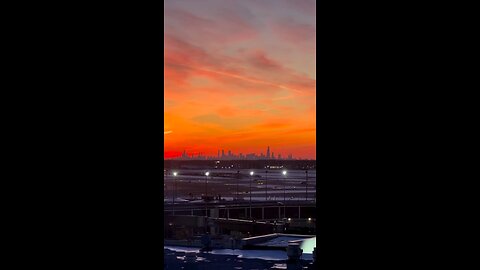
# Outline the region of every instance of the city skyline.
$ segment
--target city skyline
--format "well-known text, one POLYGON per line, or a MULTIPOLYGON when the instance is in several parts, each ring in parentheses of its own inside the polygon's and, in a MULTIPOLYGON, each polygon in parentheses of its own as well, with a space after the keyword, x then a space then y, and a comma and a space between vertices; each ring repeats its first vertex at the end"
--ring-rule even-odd
POLYGON ((164 158, 178 157, 185 149, 190 153, 203 153, 210 156, 218 155, 218 149, 244 154, 265 152, 265 146, 269 145, 275 154, 291 155, 307 159, 316 159, 316 45, 315 0, 265 0, 261 1, 207 0, 202 1, 186 0, 165 0, 164 65, 164 158))
POLYGON ((235 153, 230 150, 225 151, 225 149, 218 149, 217 153, 216 155, 201 153, 203 152, 195 153, 189 153, 185 150, 180 154, 176 156, 167 158, 168 159, 196 160, 260 160, 265 159, 278 160, 282 160, 305 159, 301 157, 294 157, 292 153, 290 153, 283 155, 278 152, 276 156, 274 151, 270 152, 270 147, 268 146, 265 155, 263 152, 259 153, 245 153, 241 152, 235 153))

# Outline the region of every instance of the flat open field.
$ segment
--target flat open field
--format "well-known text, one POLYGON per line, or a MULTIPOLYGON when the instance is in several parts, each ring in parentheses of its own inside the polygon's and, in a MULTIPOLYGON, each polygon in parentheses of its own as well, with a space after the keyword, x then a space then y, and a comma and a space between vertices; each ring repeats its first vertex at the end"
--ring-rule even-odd
POLYGON ((269 171, 266 175, 265 171, 257 171, 252 178, 249 174, 250 170, 240 170, 240 174, 235 170, 211 170, 207 180, 204 170, 185 170, 177 172, 177 176, 173 176, 171 172, 164 176, 164 189, 165 199, 171 201, 175 193, 176 200, 183 200, 198 199, 206 193, 210 196, 216 196, 221 195, 222 198, 229 200, 236 198, 250 199, 250 184, 251 182, 252 200, 269 200, 282 201, 285 193, 286 200, 304 200, 307 192, 308 198, 313 200, 316 195, 316 171, 308 171, 308 180, 304 170, 290 170, 285 177, 281 170, 269 171))

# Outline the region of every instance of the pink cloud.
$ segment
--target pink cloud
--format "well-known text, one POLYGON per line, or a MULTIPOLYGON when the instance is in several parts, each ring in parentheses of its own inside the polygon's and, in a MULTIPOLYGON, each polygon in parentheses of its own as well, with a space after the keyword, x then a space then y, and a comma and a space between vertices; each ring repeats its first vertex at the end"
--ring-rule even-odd
POLYGON ((282 70, 283 68, 281 64, 274 60, 269 58, 264 51, 260 50, 257 50, 250 56, 249 61, 254 67, 261 69, 282 70))
POLYGON ((278 20, 272 24, 272 30, 275 34, 278 37, 285 42, 287 42, 296 48, 302 50, 307 51, 310 53, 314 53, 315 49, 316 31, 315 26, 308 24, 300 23, 293 20, 289 18, 278 20))
POLYGON ((181 32, 187 35, 199 44, 208 45, 222 44, 224 46, 233 43, 251 39, 257 36, 257 31, 246 18, 242 17, 238 13, 228 9, 222 9, 221 12, 213 16, 210 15, 209 19, 201 17, 200 16, 187 11, 171 8, 167 8, 165 12, 166 20, 168 23, 166 29, 166 33, 171 33, 181 32))

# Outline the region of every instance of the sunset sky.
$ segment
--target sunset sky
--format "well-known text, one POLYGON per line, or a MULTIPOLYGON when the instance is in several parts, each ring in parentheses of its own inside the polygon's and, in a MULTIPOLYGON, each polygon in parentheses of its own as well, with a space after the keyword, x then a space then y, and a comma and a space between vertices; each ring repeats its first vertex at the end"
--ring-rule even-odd
POLYGON ((267 146, 276 154, 286 156, 291 153, 294 157, 316 159, 315 143, 316 139, 316 80, 315 69, 316 47, 315 0, 165 0, 164 69, 165 98, 164 111, 164 138, 165 158, 177 156, 184 150, 192 154, 203 153, 207 155, 216 155, 218 149, 231 150, 235 153, 265 153, 267 146))

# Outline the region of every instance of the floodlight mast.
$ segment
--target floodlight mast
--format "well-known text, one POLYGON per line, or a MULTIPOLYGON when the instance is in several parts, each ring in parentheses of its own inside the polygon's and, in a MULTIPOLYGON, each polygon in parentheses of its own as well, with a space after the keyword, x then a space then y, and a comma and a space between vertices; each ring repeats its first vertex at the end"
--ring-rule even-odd
POLYGON ((174 180, 174 186, 172 200, 173 205, 172 207, 173 211, 173 215, 175 215, 175 204, 176 188, 176 178, 178 177, 176 177, 178 173, 175 171, 173 172, 174 180))
POLYGON ((252 170, 250 173, 251 178, 250 176, 250 184, 249 193, 250 197, 249 206, 250 219, 252 219, 252 192, 251 194, 252 190, 252 184, 254 172, 252 170))
POLYGON ((207 219, 208 215, 207 203, 208 193, 208 177, 210 173, 208 172, 209 171, 205 172, 205 194, 204 198, 205 202, 205 216, 207 219))
POLYGON ((286 174, 287 176, 287 171, 285 170, 281 173, 285 176, 284 185, 284 218, 286 218, 286 183, 287 179, 286 174))

